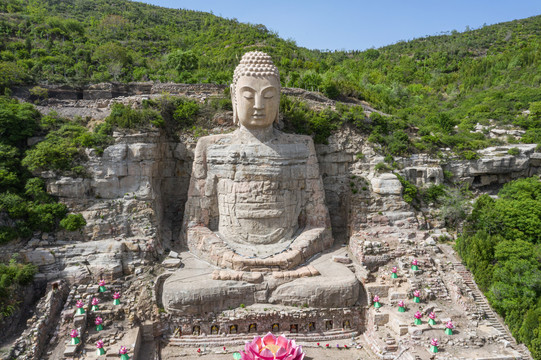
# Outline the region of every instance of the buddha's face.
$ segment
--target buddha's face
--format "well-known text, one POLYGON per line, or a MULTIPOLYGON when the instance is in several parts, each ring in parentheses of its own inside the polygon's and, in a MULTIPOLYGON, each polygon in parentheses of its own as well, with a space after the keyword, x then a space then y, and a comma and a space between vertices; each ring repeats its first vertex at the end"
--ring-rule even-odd
POLYGON ((273 76, 241 76, 236 85, 236 111, 240 124, 249 129, 264 129, 272 125, 278 115, 280 98, 279 93, 279 83, 277 78, 273 76))

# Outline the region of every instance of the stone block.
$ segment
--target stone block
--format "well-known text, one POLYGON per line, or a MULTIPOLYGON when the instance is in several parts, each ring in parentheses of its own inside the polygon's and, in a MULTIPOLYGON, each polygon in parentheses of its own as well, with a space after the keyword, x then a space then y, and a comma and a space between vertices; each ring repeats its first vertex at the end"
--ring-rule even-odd
POLYGON ((267 301, 267 290, 259 290, 261 291, 256 291, 254 294, 254 300, 258 303, 266 303, 267 301))
POLYGON ((181 260, 177 258, 167 258, 169 259, 165 259, 162 263, 163 266, 167 268, 177 268, 180 266, 181 262, 181 260))
POLYGON ((77 351, 77 349, 78 345, 73 345, 69 344, 68 346, 67 344, 64 352, 64 356, 65 358, 74 356, 77 351))
POLYGON ((74 326, 78 328, 85 327, 86 327, 87 313, 83 313, 85 314, 75 315, 74 318, 74 326))
POLYGON ((372 189, 374 193, 382 195, 400 195, 402 190, 402 186, 395 174, 385 173, 371 180, 372 189))
POLYGON ((32 251, 20 252, 24 260, 38 266, 54 264, 55 262, 55 257, 49 250, 41 249, 36 249, 32 251))
POLYGON ((382 326, 388 323, 389 321, 389 314, 387 313, 380 313, 374 312, 373 314, 374 320, 373 322, 375 325, 382 326))
POLYGON ((93 179, 91 185, 94 190, 95 195, 105 199, 116 198, 124 194, 120 188, 119 179, 115 177, 111 178, 105 179, 93 179))
MULTIPOLYGON (((391 292, 389 295, 391 302, 395 301, 397 302, 401 300, 404 300, 408 298, 407 294, 404 292, 391 292)), ((395 280, 400 280, 398 279, 392 279, 395 280)))
POLYGON ((351 259, 345 256, 333 256, 333 261, 344 264, 349 264, 353 261, 351 259))
POLYGON ((128 149, 128 155, 130 160, 139 160, 137 161, 146 160, 151 160, 156 159, 160 157, 157 152, 158 148, 156 144, 142 143, 136 143, 134 144, 129 144, 128 149))
POLYGON ((54 181, 47 182, 47 190, 52 193, 60 197, 80 198, 84 198, 87 194, 90 188, 90 182, 88 179, 65 177, 63 177, 58 180, 54 181))
POLYGON ((102 157, 103 161, 120 162, 118 161, 124 160, 126 159, 127 153, 127 144, 116 144, 114 145, 108 146, 104 151, 102 157))
POLYGON ((396 318, 392 318, 389 322, 389 326, 391 330, 395 332, 397 335, 402 336, 408 334, 408 324, 401 321, 400 319, 396 318))
POLYGON ((387 297, 389 293, 390 285, 377 285, 367 284, 366 286, 366 290, 367 292, 370 296, 372 299, 374 295, 378 295, 380 297, 387 297))

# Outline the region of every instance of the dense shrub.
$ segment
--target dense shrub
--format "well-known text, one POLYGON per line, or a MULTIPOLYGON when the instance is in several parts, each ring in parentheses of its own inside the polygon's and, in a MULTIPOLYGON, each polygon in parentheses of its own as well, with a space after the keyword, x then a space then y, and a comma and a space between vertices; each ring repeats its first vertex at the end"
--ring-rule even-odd
POLYGON ((65 218, 60 221, 60 226, 65 229, 69 231, 75 231, 80 229, 86 226, 86 221, 82 215, 80 214, 68 214, 65 218))
POLYGON ((408 181, 402 176, 398 174, 395 174, 398 179, 402 185, 403 187, 402 194, 404 201, 405 201, 410 204, 419 199, 417 199, 419 191, 417 187, 410 182, 408 181))
POLYGON ((15 100, 0 96, 0 131, 1 141, 3 144, 17 146, 24 146, 24 142, 29 137, 33 135, 38 128, 38 123, 40 116, 39 112, 30 104, 22 104, 15 100))
POLYGON ((44 182, 38 177, 32 176, 28 169, 33 171, 46 170, 69 171, 82 156, 81 147, 94 145, 99 138, 90 133, 83 127, 61 118, 53 113, 40 119, 40 114, 31 105, 18 103, 17 101, 0 98, 0 112, 4 117, 4 126, 14 125, 14 129, 8 129, 4 132, 10 136, 0 136, 0 211, 8 216, 10 220, 0 227, 0 243, 4 243, 19 237, 29 237, 33 231, 51 231, 55 230, 59 222, 67 213, 67 209, 65 205, 57 203, 55 199, 46 192, 44 182), (26 140, 30 137, 38 134, 42 135, 48 131, 46 138, 31 149, 27 149, 26 140), (19 121, 19 128, 9 121, 19 121))
POLYGON ((177 122, 183 126, 189 126, 195 122, 195 117, 199 111, 199 105, 194 101, 185 100, 187 101, 181 101, 179 102, 175 111, 173 117, 177 122))
POLYGON ((438 185, 432 185, 427 188, 423 189, 421 192, 421 196, 424 202, 427 203, 440 203, 447 194, 446 190, 446 186, 442 184, 438 185))
POLYGON ((520 155, 520 150, 518 148, 514 147, 515 148, 511 148, 508 150, 508 154, 511 155, 515 156, 520 155))
POLYGON ((280 110, 283 115, 286 129, 298 133, 312 135, 315 143, 327 143, 327 140, 333 130, 337 129, 341 124, 341 120, 338 113, 328 108, 318 111, 310 109, 305 102, 298 100, 293 100, 286 96, 282 96, 280 102, 280 110))
POLYGON ((140 129, 154 126, 156 127, 160 127, 164 125, 164 121, 159 112, 151 109, 144 109, 140 110, 134 109, 130 106, 119 103, 115 103, 111 108, 111 114, 106 118, 106 123, 113 127, 128 129, 140 129))
POLYGON ((541 324, 539 316, 541 312, 541 265, 539 261, 541 257, 541 238, 538 231, 541 226, 541 181, 535 177, 513 181, 507 184, 500 190, 498 199, 493 199, 487 195, 480 196, 473 206, 472 214, 468 216, 462 236, 457 239, 456 248, 463 260, 473 273, 477 283, 486 294, 492 306, 501 314, 515 337, 529 346, 536 359, 541 357, 541 324))
POLYGON ((33 265, 29 264, 24 265, 16 262, 15 258, 11 258, 13 259, 7 264, 0 263, 0 321, 5 317, 10 316, 17 308, 18 302, 17 304, 18 299, 13 296, 14 291, 16 287, 29 284, 33 279, 35 273, 37 272, 37 268, 33 265))

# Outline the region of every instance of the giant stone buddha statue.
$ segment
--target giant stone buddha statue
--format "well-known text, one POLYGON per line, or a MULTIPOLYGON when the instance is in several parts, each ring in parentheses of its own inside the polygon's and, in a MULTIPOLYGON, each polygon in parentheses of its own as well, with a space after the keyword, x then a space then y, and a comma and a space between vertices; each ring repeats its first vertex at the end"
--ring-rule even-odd
POLYGON ((358 298, 359 284, 351 271, 336 262, 326 261, 316 255, 325 252, 333 243, 328 212, 325 202, 324 191, 313 142, 309 136, 282 133, 273 126, 279 118, 280 83, 278 70, 268 55, 261 52, 249 52, 244 55, 235 71, 231 91, 235 122, 240 126, 234 133, 208 136, 199 139, 195 150, 191 181, 184 215, 183 236, 189 252, 182 253, 184 267, 167 279, 163 286, 162 301, 167 311, 179 314, 200 314, 211 311, 219 311, 242 304, 265 303, 286 304, 307 304, 314 307, 342 307, 354 305, 358 298))

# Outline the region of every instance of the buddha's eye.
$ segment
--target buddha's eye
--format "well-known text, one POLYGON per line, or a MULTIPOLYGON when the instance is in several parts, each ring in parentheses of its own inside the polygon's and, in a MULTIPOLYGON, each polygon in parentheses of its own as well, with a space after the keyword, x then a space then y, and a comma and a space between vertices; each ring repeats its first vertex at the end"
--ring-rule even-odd
POLYGON ((272 99, 274 96, 275 95, 271 92, 267 92, 269 93, 264 94, 264 98, 267 99, 272 99))
POLYGON ((252 99, 254 98, 254 94, 252 92, 248 91, 244 91, 242 94, 242 96, 246 99, 252 99))

